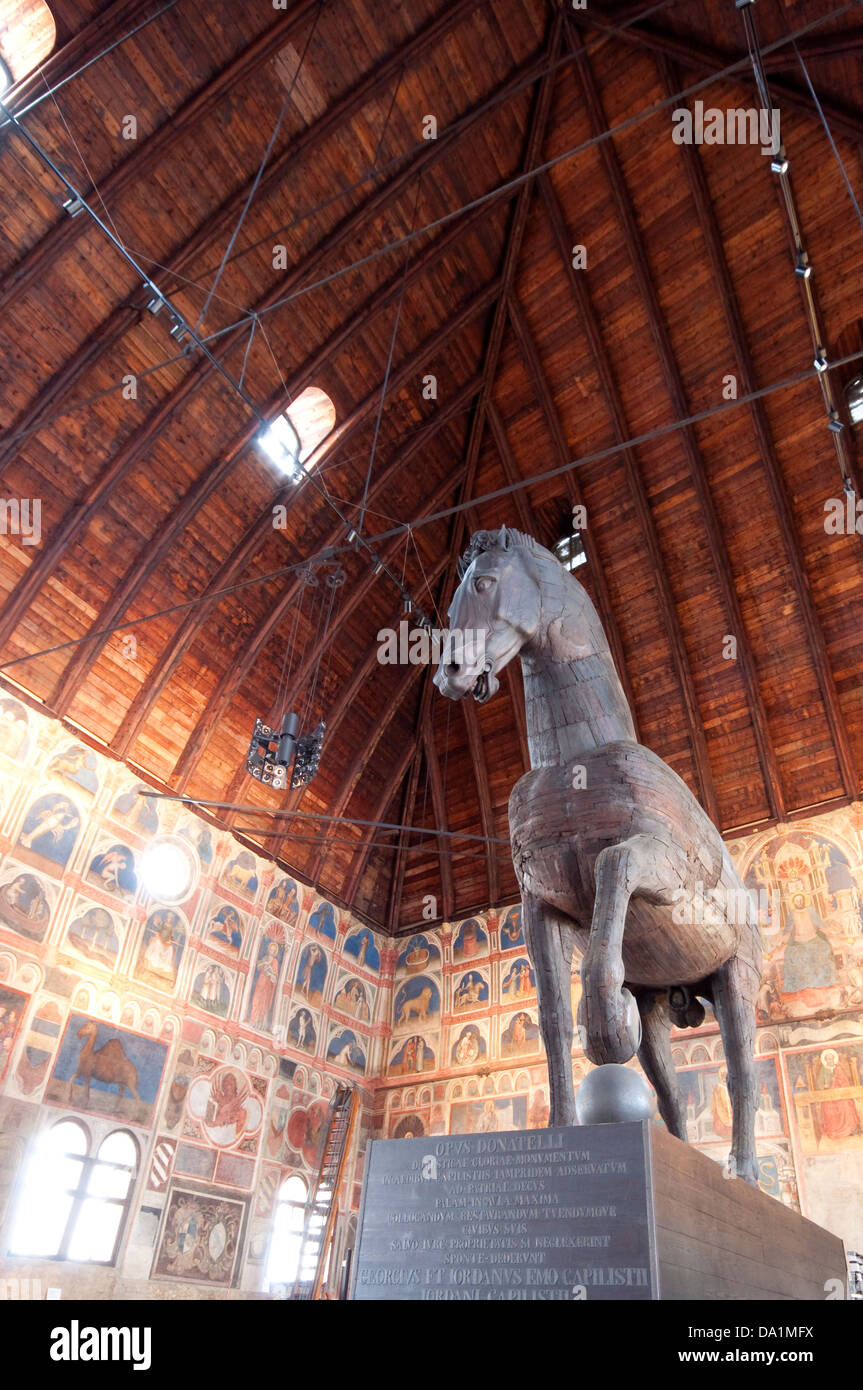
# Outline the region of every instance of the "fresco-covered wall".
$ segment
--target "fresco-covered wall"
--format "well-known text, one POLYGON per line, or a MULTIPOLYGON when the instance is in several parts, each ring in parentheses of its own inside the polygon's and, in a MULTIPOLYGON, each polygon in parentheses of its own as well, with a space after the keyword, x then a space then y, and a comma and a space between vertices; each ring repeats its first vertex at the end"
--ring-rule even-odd
POLYGON ((178 804, 145 797, 128 769, 77 742, 64 727, 0 693, 0 1278, 30 1275, 62 1288, 64 1296, 169 1296, 227 1296, 261 1290, 275 1201, 283 1179, 294 1171, 311 1180, 318 1168, 329 1101, 339 1080, 351 1081, 362 1094, 362 1116, 353 1153, 340 1244, 346 1244, 358 1205, 361 1164, 390 993, 381 989, 381 942, 368 928, 178 804), (48 1264, 7 1256, 10 1224, 32 1140, 64 1114, 81 1118, 95 1142, 121 1125, 134 1135, 142 1156, 117 1267, 48 1264), (191 888, 175 903, 148 898, 140 880, 141 855, 155 843, 166 843, 189 858, 191 888), (219 1259, 196 1258, 214 1221, 229 1235, 219 1259), (176 1239, 179 1228, 198 1231, 197 1242, 176 1239))
MULTIPOLYGON (((757 1066, 760 1102, 756 1121, 761 1188, 842 1237, 849 1249, 863 1250, 863 1007, 863 804, 733 841, 728 845, 747 886, 758 896, 765 955, 764 983, 758 1001, 757 1066)), ((376 1110, 377 1132, 386 1137, 545 1126, 548 1116, 547 1074, 539 1032, 534 978, 525 949, 517 907, 419 933, 402 943, 395 964, 392 1029, 376 1110)), ((711 1012, 704 1028, 673 1033, 673 1054, 686 1100, 690 1142, 723 1163, 730 1149, 731 1115, 721 1040, 711 1012)), ((574 1052, 576 1081, 591 1067, 577 1047, 574 1052)), ((572 982, 574 1009, 580 993, 577 967, 572 982)))

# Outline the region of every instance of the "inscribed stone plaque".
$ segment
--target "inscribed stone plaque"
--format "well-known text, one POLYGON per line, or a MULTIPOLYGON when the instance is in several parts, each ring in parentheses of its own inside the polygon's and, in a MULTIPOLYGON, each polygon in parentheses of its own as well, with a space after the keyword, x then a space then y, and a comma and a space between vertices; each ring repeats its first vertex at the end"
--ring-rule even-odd
POLYGON ((372 1142, 369 1147, 354 1267, 352 1297, 366 1300, 649 1300, 657 1294, 649 1199, 648 1121, 544 1130, 443 1136, 372 1142))

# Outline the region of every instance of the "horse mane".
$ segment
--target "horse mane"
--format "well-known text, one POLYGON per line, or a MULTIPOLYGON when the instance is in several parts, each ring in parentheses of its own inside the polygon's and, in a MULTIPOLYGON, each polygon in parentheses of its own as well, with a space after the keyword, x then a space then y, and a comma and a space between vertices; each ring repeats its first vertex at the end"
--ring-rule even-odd
POLYGON ((458 562, 458 578, 460 582, 470 565, 480 554, 494 550, 504 551, 513 547, 526 549, 535 556, 553 561, 556 565, 560 563, 556 556, 533 537, 516 529, 503 526, 498 530, 481 530, 474 533, 471 537, 468 547, 458 562))

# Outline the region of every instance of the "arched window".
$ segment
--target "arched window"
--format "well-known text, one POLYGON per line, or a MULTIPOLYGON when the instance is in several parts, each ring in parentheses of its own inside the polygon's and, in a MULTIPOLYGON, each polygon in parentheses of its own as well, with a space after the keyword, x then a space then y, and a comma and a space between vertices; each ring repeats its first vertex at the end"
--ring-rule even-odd
POLYGON ((295 1283, 298 1273, 308 1193, 304 1180, 297 1175, 292 1175, 282 1184, 276 1206, 273 1228, 267 1262, 266 1283, 270 1289, 280 1285, 290 1287, 295 1283))
POLYGON ((95 1154, 91 1154, 91 1138, 81 1122, 65 1119, 43 1133, 30 1160, 15 1215, 9 1247, 9 1254, 82 1262, 107 1264, 114 1263, 130 1201, 138 1160, 138 1145, 126 1130, 115 1130, 104 1139, 95 1154))
POLYGON ((53 16, 45 0, 0 0, 0 97, 10 87, 36 68, 51 52, 57 39, 53 16))

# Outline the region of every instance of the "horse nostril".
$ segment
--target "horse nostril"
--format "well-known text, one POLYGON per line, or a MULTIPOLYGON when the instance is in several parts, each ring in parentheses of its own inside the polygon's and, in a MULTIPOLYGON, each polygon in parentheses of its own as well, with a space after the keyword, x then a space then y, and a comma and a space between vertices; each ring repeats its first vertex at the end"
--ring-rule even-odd
POLYGON ((449 663, 444 667, 445 674, 450 677, 457 675, 459 673, 460 667, 458 663, 449 663))

